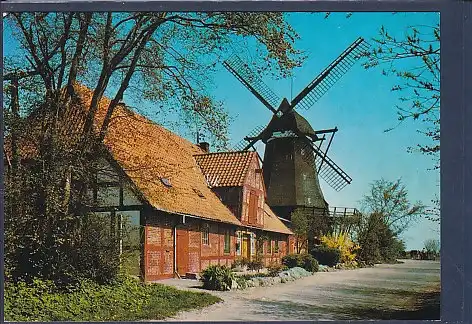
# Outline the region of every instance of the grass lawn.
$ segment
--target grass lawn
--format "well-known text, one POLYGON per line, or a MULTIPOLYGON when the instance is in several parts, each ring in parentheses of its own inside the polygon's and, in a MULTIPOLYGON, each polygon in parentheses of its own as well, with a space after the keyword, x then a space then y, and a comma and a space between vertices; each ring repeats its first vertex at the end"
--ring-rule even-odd
POLYGON ((18 283, 6 283, 4 302, 5 320, 10 321, 129 321, 151 319, 159 320, 175 315, 180 311, 203 307, 222 301, 218 297, 205 293, 181 291, 161 284, 144 284, 130 278, 123 278, 119 282, 109 285, 100 285, 90 282, 83 282, 78 286, 68 291, 58 291, 52 283, 38 280, 32 284, 18 283))

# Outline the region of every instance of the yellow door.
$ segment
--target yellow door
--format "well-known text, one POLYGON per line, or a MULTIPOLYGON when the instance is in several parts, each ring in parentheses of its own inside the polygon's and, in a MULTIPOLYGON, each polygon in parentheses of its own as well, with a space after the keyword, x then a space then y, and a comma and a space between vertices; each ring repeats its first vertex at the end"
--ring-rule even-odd
POLYGON ((242 256, 245 258, 250 259, 249 239, 249 235, 245 234, 243 235, 242 246, 242 256))

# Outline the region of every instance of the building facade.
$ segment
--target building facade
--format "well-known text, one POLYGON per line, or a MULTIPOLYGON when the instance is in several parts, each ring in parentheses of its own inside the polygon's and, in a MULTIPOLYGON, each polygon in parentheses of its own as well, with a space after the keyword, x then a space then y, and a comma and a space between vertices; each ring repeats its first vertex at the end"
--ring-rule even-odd
MULTIPOLYGON (((119 235, 121 256, 132 258, 132 267, 145 282, 178 276, 193 275, 214 264, 230 266, 237 258, 253 259, 257 254, 263 257, 264 263, 280 262, 281 257, 288 253, 291 231, 282 223, 265 202, 265 188, 257 153, 249 152, 222 153, 220 157, 225 157, 228 163, 211 162, 218 154, 208 153, 208 147, 190 142, 120 104, 114 111, 103 144, 103 155, 97 157, 96 179, 88 191, 93 208, 91 212, 109 217, 111 232, 119 235), (207 160, 222 169, 216 173, 205 167, 207 160)), ((82 86, 75 87, 83 106, 71 108, 69 115, 64 112, 63 123, 73 139, 74 130, 82 130, 86 114, 84 107, 89 107, 93 91, 82 86)), ((99 104, 94 123, 97 132, 105 117, 110 100, 104 97, 99 104)))

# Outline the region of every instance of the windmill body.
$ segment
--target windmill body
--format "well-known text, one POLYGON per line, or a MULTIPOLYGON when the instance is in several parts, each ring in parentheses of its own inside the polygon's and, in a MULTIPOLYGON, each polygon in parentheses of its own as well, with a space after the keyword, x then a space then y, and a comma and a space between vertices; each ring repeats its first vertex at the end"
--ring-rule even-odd
POLYGON ((353 181, 327 154, 337 128, 318 130, 314 130, 307 120, 300 115, 295 109, 308 109, 345 73, 351 68, 368 47, 362 38, 358 38, 329 65, 304 89, 290 102, 286 99, 280 100, 262 81, 252 70, 235 55, 222 64, 245 86, 273 113, 273 117, 267 126, 257 128, 247 136, 235 150, 245 150, 253 148, 256 142, 261 141, 265 144, 263 167, 263 172, 268 204, 280 218, 290 220, 293 212, 299 209, 314 215, 329 216, 328 205, 324 198, 319 182, 320 177, 326 181, 331 187, 338 191, 353 181), (331 135, 328 141, 326 135, 331 135))
POLYGON ((268 204, 279 217, 289 220, 292 212, 297 208, 315 208, 321 210, 325 210, 329 207, 324 198, 317 175, 316 165, 306 158, 307 155, 313 155, 312 151, 306 147, 305 140, 296 134, 302 134, 308 137, 317 136, 308 122, 296 111, 292 110, 281 117, 273 117, 267 128, 266 136, 262 139, 265 144, 263 174, 266 187, 268 204))

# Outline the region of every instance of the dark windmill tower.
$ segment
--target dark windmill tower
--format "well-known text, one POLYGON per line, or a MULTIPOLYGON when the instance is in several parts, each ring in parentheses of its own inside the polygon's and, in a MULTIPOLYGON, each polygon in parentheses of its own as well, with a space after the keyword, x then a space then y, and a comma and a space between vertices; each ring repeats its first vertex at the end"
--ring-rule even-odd
POLYGON ((224 62, 224 66, 266 106, 273 113, 273 117, 267 126, 261 126, 255 129, 237 145, 236 150, 245 150, 254 148, 254 144, 260 140, 265 144, 265 148, 263 164, 263 172, 267 193, 267 200, 270 207, 282 218, 289 220, 293 211, 297 209, 308 211, 317 215, 328 215, 328 207, 319 183, 319 176, 338 192, 353 180, 327 155, 337 128, 318 130, 314 130, 305 118, 300 115, 295 109, 308 109, 333 86, 336 81, 353 66, 363 52, 367 49, 367 45, 363 38, 358 38, 326 68, 304 89, 290 102, 285 98, 281 101, 247 65, 234 55, 224 62))

